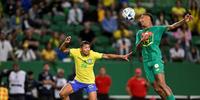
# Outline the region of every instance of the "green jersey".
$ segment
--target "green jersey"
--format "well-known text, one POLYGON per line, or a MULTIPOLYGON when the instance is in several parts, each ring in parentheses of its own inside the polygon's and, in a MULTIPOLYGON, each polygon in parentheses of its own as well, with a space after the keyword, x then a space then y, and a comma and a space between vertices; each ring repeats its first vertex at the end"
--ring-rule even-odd
POLYGON ((139 43, 141 44, 142 48, 142 51, 143 61, 146 62, 157 60, 161 60, 162 56, 161 52, 159 47, 162 36, 162 34, 166 31, 167 27, 165 26, 155 26, 141 30, 138 31, 136 35, 136 45, 140 44, 139 43), (151 36, 148 38, 149 39, 140 43, 141 38, 142 38, 142 34, 145 34, 147 32, 151 32, 151 36))

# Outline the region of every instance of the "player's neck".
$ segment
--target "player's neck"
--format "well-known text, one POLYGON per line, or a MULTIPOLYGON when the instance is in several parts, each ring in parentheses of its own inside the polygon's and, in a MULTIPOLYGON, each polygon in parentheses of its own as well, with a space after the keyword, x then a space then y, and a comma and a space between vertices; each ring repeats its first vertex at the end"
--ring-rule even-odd
POLYGON ((89 56, 89 54, 87 55, 82 52, 81 51, 81 55, 85 57, 88 56, 89 56))
POLYGON ((138 79, 141 79, 141 76, 134 76, 138 79))
POLYGON ((105 74, 101 74, 98 76, 104 77, 107 75, 105 74))
POLYGON ((149 26, 145 26, 144 29, 147 29, 153 26, 154 25, 147 25, 149 26))
POLYGON ((148 23, 148 25, 144 26, 143 29, 147 29, 153 26, 153 24, 152 23, 148 23))

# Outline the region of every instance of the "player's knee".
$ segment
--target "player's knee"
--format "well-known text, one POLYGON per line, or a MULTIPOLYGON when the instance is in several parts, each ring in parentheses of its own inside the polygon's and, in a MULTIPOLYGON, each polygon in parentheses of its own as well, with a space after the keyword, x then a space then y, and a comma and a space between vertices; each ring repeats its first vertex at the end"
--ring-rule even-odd
POLYGON ((60 91, 59 94, 60 97, 62 98, 66 97, 66 94, 62 91, 60 91))
POLYGON ((65 97, 69 96, 69 92, 68 94, 67 91, 62 91, 62 90, 59 92, 59 96, 62 98, 67 98, 65 97))
POLYGON ((59 95, 60 97, 65 98, 63 97, 68 97, 72 91, 72 88, 70 84, 67 84, 60 90, 59 95))

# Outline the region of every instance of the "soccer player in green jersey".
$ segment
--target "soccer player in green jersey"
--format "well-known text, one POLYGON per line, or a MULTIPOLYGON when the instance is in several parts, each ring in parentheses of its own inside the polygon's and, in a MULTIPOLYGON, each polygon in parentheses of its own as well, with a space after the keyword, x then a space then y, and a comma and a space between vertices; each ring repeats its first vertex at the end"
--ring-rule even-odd
POLYGON ((141 25, 142 29, 143 30, 139 30, 136 35, 136 47, 139 46, 141 46, 142 50, 143 63, 145 72, 147 77, 147 78, 152 85, 155 91, 160 95, 163 100, 175 100, 174 96, 171 89, 168 86, 165 81, 164 68, 161 52, 159 48, 160 41, 162 36, 165 31, 173 29, 178 27, 191 20, 192 18, 192 16, 188 14, 186 15, 185 15, 184 19, 180 20, 180 21, 175 23, 171 25, 163 26, 153 26, 153 18, 151 14, 147 13, 146 13, 142 15, 141 16, 139 19, 139 24, 141 25))

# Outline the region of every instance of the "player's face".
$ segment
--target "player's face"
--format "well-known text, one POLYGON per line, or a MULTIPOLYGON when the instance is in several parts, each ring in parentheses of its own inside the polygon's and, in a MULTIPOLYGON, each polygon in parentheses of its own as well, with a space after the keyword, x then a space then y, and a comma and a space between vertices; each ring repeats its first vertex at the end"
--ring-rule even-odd
POLYGON ((139 77, 143 74, 140 72, 141 73, 136 73, 136 76, 139 77))
POLYGON ((58 74, 59 77, 63 77, 64 75, 64 71, 60 71, 58 74))
POLYGON ((138 68, 135 70, 135 74, 138 78, 139 77, 142 75, 142 70, 138 68))
POLYGON ((45 70, 43 71, 49 71, 49 69, 50 69, 48 64, 45 64, 43 69, 45 70))
POLYGON ((29 75, 28 77, 29 79, 33 79, 33 75, 29 75))
POLYGON ((18 72, 17 71, 19 70, 19 66, 18 65, 14 65, 13 67, 14 71, 18 72))
POLYGON ((100 74, 103 75, 107 74, 106 73, 106 72, 105 68, 101 68, 100 70, 100 74))
POLYGON ((90 45, 88 44, 86 44, 81 47, 81 51, 83 55, 88 56, 90 51, 90 45))
POLYGON ((0 40, 4 40, 5 39, 5 35, 2 33, 0 33, 0 40))
POLYGON ((150 16, 146 15, 142 15, 139 19, 139 21, 142 27, 145 28, 150 26, 151 24, 151 20, 150 16))

